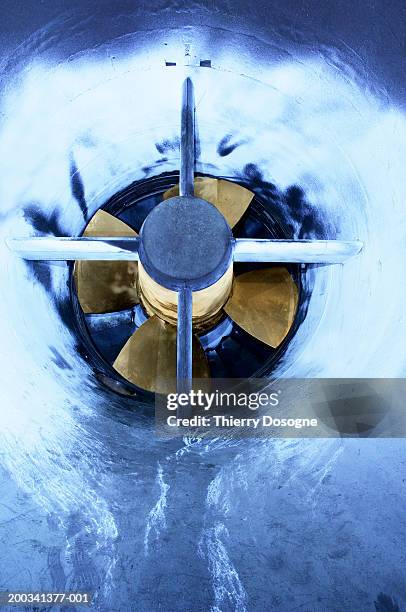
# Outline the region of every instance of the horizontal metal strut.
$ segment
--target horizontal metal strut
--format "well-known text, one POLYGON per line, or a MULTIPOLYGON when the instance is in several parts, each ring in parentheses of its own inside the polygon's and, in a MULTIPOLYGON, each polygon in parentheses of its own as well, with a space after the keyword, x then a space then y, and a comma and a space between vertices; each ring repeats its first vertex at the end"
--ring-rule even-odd
MULTIPOLYGON (((134 261, 138 260, 139 238, 96 237, 88 238, 52 237, 35 237, 6 239, 7 246, 20 257, 29 260, 111 260, 134 261)), ((236 239, 234 243, 234 261, 240 262, 311 263, 336 264, 341 263, 360 253, 363 247, 363 243, 359 241, 319 240, 278 240, 256 239, 236 239)))
POLYGON ((32 238, 15 238, 6 240, 7 247, 23 259, 32 260, 104 260, 133 261, 138 260, 138 256, 139 238, 95 237, 78 238, 64 237, 36 237, 32 238))
POLYGON ((354 256, 360 253, 363 247, 363 243, 359 241, 319 240, 278 240, 256 239, 236 239, 234 246, 234 261, 241 262, 265 262, 306 263, 334 264, 341 263, 354 256))

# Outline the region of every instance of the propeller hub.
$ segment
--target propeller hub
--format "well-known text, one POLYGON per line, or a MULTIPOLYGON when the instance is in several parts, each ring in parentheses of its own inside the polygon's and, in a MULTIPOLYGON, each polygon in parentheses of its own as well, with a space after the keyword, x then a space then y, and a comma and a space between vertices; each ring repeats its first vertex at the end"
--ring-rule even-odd
POLYGON ((205 200, 192 196, 177 196, 169 199, 156 206, 146 219, 141 229, 139 256, 141 264, 149 276, 158 284, 171 290, 176 291, 186 286, 195 291, 202 290, 216 283, 228 270, 232 261, 233 239, 231 230, 223 215, 211 204, 205 200))

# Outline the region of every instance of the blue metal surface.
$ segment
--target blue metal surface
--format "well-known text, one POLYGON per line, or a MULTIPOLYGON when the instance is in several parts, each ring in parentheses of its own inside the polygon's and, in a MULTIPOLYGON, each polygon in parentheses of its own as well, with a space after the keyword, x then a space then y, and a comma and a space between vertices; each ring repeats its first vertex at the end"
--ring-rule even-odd
POLYGON ((235 240, 233 259, 237 262, 259 262, 308 263, 331 264, 343 263, 348 259, 357 255, 362 251, 363 244, 359 241, 321 240, 283 240, 277 239, 273 240, 240 238, 235 240))
MULTIPOLYGON (((1 194, 1 230, 3 235, 78 235, 83 228, 86 205, 89 214, 132 181, 177 169, 179 92, 187 61, 204 92, 197 105, 203 123, 199 171, 234 177, 265 195, 271 209, 290 223, 293 237, 360 239, 366 244, 363 254, 344 265, 307 271, 306 288, 310 285, 303 322, 277 369, 282 376, 405 376, 405 194, 404 167, 406 137, 404 59, 404 8, 400 2, 273 2, 172 2, 153 0, 149 3, 45 0, 30 10, 19 0, 4 0, 2 5, 1 194), (70 188, 71 148, 81 179, 70 188), (211 60, 212 68, 200 67, 200 60, 211 60)), ((68 270, 66 265, 28 266, 4 249, 2 256, 1 345, 1 539, 0 588, 5 589, 95 589, 94 610, 118 612, 173 610, 230 611, 394 612, 405 608, 404 554, 405 454, 404 440, 334 440, 158 441, 141 403, 129 402, 105 390, 80 352, 69 316, 68 270)))
POLYGON ((195 153, 195 113, 194 90, 192 80, 188 77, 183 84, 182 98, 181 121, 180 159, 180 175, 179 192, 180 196, 194 196, 194 175, 195 153))
POLYGON ((178 296, 178 311, 177 334, 177 388, 178 392, 186 392, 190 390, 192 381, 192 338, 193 334, 192 329, 192 292, 190 288, 186 287, 179 291, 178 296))
POLYGON ((6 242, 11 251, 24 259, 35 261, 102 260, 138 261, 139 238, 95 237, 82 237, 78 238, 66 237, 36 237, 34 238, 7 238, 6 242))
POLYGON ((232 253, 232 236, 230 228, 224 218, 212 204, 198 198, 182 196, 169 199, 156 206, 148 216, 141 229, 141 240, 139 256, 143 266, 151 277, 160 284, 170 289, 177 290, 186 284, 193 290, 199 290, 216 282, 225 272, 231 263, 232 253))

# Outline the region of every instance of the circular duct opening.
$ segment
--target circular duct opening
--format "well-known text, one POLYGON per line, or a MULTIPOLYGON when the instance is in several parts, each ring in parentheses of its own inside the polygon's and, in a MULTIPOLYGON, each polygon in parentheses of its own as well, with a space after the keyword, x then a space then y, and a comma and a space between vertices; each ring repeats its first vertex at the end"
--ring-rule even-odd
MULTIPOLYGON (((305 314, 309 288, 305 291, 302 283, 306 266, 294 264, 286 266, 298 291, 298 304, 294 318, 288 332, 277 347, 270 346, 251 335, 236 323, 223 311, 202 326, 195 325, 194 330, 198 335, 209 363, 211 378, 234 378, 265 377, 271 375, 287 348, 305 314)), ((114 313, 84 313, 78 300, 76 285, 71 275, 71 295, 79 334, 98 378, 112 390, 128 395, 145 396, 142 390, 121 376, 114 368, 114 362, 128 339, 146 321, 147 317, 156 314, 156 310, 150 310, 144 299, 132 308, 114 313)), ((139 234, 149 214, 160 206, 164 196, 179 180, 177 173, 166 173, 150 179, 135 182, 109 199, 103 206, 103 210, 126 224, 139 234)), ((273 215, 273 205, 254 193, 250 205, 233 228, 233 236, 239 238, 292 238, 291 229, 273 215)), ((280 267, 267 264, 237 263, 232 266, 236 278, 250 271, 280 267)), ((205 229, 210 232, 210 223, 205 229)), ((161 312, 157 314, 164 319, 161 312)))

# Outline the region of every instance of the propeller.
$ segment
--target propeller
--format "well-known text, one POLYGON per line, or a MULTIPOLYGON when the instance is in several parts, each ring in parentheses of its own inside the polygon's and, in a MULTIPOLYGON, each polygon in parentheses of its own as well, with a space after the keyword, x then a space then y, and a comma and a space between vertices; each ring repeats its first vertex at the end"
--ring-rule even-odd
MULTIPOLYGON (((294 319, 298 300, 298 290, 287 269, 283 267, 270 267, 241 274, 234 278, 232 294, 222 310, 242 328, 257 339, 274 348, 280 345, 288 333, 294 319)), ((125 378, 141 388, 158 393, 174 392, 176 385, 176 335, 177 312, 170 307, 171 290, 161 287, 150 278, 149 282, 156 294, 159 288, 163 311, 172 324, 164 321, 156 315, 152 316, 135 331, 122 348, 113 364, 114 368, 125 378), (165 300, 169 305, 165 310, 165 300)), ((80 304, 86 314, 110 313, 134 306, 138 301, 136 282, 138 263, 131 261, 84 261, 75 261, 75 278, 80 304)), ((130 227, 112 215, 100 210, 94 216, 84 231, 84 236, 92 237, 97 236, 128 237, 138 235, 130 227)), ((223 183, 220 193, 244 192, 237 205, 238 214, 244 214, 253 197, 253 193, 240 186, 225 180, 207 179, 213 194, 218 193, 217 184, 223 183)), ((210 376, 209 362, 197 336, 193 334, 192 347, 193 377, 202 379, 210 376)), ((200 320, 204 313, 204 296, 208 289, 193 293, 193 316, 200 320)), ((202 189, 197 192, 208 200, 209 194, 202 189)), ((197 177, 195 184, 202 185, 207 181, 197 177)), ((234 210, 233 218, 238 222, 237 214, 234 210)), ((165 200, 169 195, 169 189, 164 195, 165 200)), ((214 196, 211 203, 215 204, 214 196)))
POLYGON ((287 269, 283 267, 274 267, 246 272, 234 278, 233 292, 224 309, 231 319, 251 335, 272 347, 277 348, 282 342, 288 333, 295 317, 298 300, 298 292, 297 287, 287 269))
MULTIPOLYGON (((130 308, 139 303, 137 288, 138 263, 134 261, 113 261, 109 260, 97 261, 80 260, 75 262, 74 271, 74 278, 79 302, 85 314, 94 314, 112 312, 130 308)), ((120 237, 134 237, 139 235, 125 223, 103 210, 98 210, 84 230, 84 237, 98 237, 103 236, 120 237)))
MULTIPOLYGON (((113 364, 113 366, 122 376, 141 388, 158 393, 170 393, 176 391, 177 375, 176 361, 177 349, 177 327, 168 323, 156 316, 152 316, 131 336, 124 346, 113 364)), ((194 335, 192 341, 192 349, 193 377, 199 379, 210 379, 210 368, 203 348, 198 338, 194 335)))

